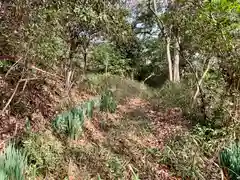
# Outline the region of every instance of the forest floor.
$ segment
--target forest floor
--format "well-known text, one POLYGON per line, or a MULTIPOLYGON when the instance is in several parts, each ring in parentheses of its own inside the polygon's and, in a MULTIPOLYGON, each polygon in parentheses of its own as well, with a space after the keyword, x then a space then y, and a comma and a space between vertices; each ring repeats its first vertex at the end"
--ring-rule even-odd
MULTIPOLYGON (((162 179, 162 180, 181 179, 181 177, 176 177, 172 176, 168 166, 161 163, 161 152, 164 148, 166 143, 171 139, 180 136, 188 131, 191 127, 191 123, 184 118, 180 109, 176 108, 164 109, 149 99, 141 97, 134 87, 125 87, 127 86, 141 83, 123 82, 122 84, 124 88, 116 87, 118 92, 129 91, 124 97, 118 97, 119 101, 116 112, 111 114, 100 112, 95 112, 92 119, 84 123, 84 132, 78 140, 71 140, 63 138, 51 133, 63 146, 63 158, 59 166, 52 170, 48 170, 36 175, 41 179, 47 178, 58 179, 64 179, 64 177, 71 179, 138 179, 162 179)), ((79 86, 74 86, 70 92, 66 95, 63 83, 49 80, 45 81, 34 80, 27 83, 25 88, 24 83, 19 86, 18 91, 11 102, 9 107, 6 112, 1 114, 0 121, 0 142, 2 150, 9 139, 21 139, 26 130, 26 119, 30 121, 32 133, 39 133, 43 134, 51 130, 51 122, 57 114, 91 98, 98 94, 90 88, 79 88, 79 86)), ((0 79, 2 92, 1 101, 1 109, 11 96, 14 89, 13 83, 11 79, 7 80, 0 79)))

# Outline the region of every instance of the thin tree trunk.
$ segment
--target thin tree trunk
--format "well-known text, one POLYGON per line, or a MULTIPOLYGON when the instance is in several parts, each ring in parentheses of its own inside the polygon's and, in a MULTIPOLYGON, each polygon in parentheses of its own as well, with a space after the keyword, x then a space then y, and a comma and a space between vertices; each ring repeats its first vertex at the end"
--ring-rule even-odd
MULTIPOLYGON (((210 59, 207 66, 207 67, 203 74, 201 78, 198 82, 197 87, 197 89, 193 98, 192 107, 193 107, 198 95, 199 94, 202 83, 210 68, 210 59)), ((197 78, 197 73, 196 76, 197 78)))
POLYGON ((69 89, 71 83, 72 71, 72 66, 73 66, 72 62, 74 54, 76 49, 76 45, 72 43, 70 46, 69 55, 69 57, 67 67, 66 79, 66 83, 65 85, 66 89, 69 89))
POLYGON ((83 53, 84 67, 84 75, 86 73, 87 67, 87 54, 86 49, 84 53, 83 53))
POLYGON ((170 37, 167 37, 166 40, 167 45, 166 43, 167 58, 168 62, 169 74, 169 80, 172 81, 173 81, 173 77, 172 62, 171 58, 170 45, 170 41, 171 41, 170 37))
POLYGON ((180 47, 179 42, 180 44, 180 38, 178 37, 175 38, 174 49, 174 82, 180 82, 180 72, 179 68, 180 58, 179 50, 180 52, 180 47))

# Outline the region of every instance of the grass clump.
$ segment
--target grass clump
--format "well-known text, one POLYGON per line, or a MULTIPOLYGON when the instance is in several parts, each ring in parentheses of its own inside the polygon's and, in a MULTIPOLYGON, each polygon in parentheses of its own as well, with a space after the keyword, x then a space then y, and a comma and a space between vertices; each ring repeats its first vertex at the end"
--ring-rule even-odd
POLYGON ((102 95, 101 100, 100 110, 103 111, 107 112, 114 113, 117 107, 117 105, 114 99, 113 92, 111 91, 107 91, 102 95))
POLYGON ((220 161, 222 166, 226 169, 228 173, 231 178, 231 179, 235 180, 236 179, 240 179, 240 143, 239 141, 231 144, 230 147, 227 148, 223 150, 220 154, 220 161))
POLYGON ((83 124, 87 116, 91 118, 93 114, 94 104, 96 104, 93 100, 89 100, 91 101, 88 101, 84 104, 74 108, 62 114, 58 115, 54 121, 53 122, 53 127, 57 132, 66 134, 72 139, 76 139, 81 135, 83 124))
POLYGON ((35 176, 40 174, 53 173, 55 172, 58 167, 59 169, 59 165, 62 160, 63 150, 64 150, 62 144, 52 134, 51 132, 46 131, 46 132, 39 134, 41 133, 33 133, 29 134, 29 136, 22 141, 23 147, 25 151, 26 151, 28 155, 29 171, 30 176, 35 176))
POLYGON ((24 180, 25 178, 25 171, 27 167, 27 161, 26 154, 23 152, 15 148, 16 147, 12 144, 9 144, 2 155, 0 157, 0 179, 3 180, 7 179, 10 180, 24 180))

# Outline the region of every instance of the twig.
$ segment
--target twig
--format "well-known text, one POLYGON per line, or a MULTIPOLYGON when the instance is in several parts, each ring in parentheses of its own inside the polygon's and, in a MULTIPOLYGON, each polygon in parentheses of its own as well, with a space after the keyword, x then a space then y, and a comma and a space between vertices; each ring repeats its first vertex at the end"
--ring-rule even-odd
POLYGON ((160 18, 158 16, 156 10, 156 4, 155 0, 154 0, 153 4, 154 2, 153 6, 154 4, 154 11, 151 7, 151 1, 149 0, 148 2, 148 6, 149 10, 153 13, 157 21, 157 24, 162 34, 162 36, 165 36, 164 31, 164 25, 162 24, 164 24, 160 18))
POLYGON ((21 82, 29 81, 36 80, 39 78, 27 78, 25 79, 20 79, 20 83, 21 82))
POLYGON ((50 73, 41 69, 36 67, 37 66, 31 65, 27 68, 33 69, 48 75, 51 76, 53 76, 60 79, 63 79, 63 77, 50 73))
POLYGON ((146 82, 144 81, 146 81, 151 78, 151 77, 155 75, 154 71, 153 73, 151 73, 148 77, 144 79, 143 84, 146 82))
POLYGON ((16 93, 19 86, 21 80, 19 80, 15 88, 13 93, 12 94, 12 95, 5 106, 1 112, 1 115, 4 113, 11 102, 16 93))
POLYGON ((6 79, 8 75, 11 71, 22 59, 23 58, 19 58, 9 69, 5 75, 5 77, 6 79))
MULTIPOLYGON (((25 89, 27 85, 27 84, 30 79, 27 78, 26 81, 24 78, 25 81, 21 92, 23 92, 25 89)), ((34 80, 35 80, 35 78, 31 78, 34 80)))
MULTIPOLYGON (((202 86, 198 86, 198 76, 195 76, 195 80, 198 87, 199 87, 199 91, 201 95, 201 99, 202 103, 201 108, 202 113, 204 116, 204 120, 207 120, 208 116, 207 118, 206 109, 205 103, 206 105, 205 100, 205 95, 201 87, 202 86)), ((185 59, 190 66, 192 70, 195 74, 196 75, 197 75, 197 71, 196 70, 193 66, 191 62, 186 58, 185 57, 181 51, 179 51, 181 56, 185 59)))

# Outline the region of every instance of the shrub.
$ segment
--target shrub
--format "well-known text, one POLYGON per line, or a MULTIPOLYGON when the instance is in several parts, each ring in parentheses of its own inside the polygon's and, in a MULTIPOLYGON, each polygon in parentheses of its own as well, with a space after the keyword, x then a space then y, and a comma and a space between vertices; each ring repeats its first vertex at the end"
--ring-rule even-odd
POLYGON ((116 49, 113 45, 106 43, 104 43, 94 47, 93 51, 92 56, 96 70, 99 72, 102 72, 121 75, 125 74, 126 75, 128 71, 132 70, 131 69, 128 64, 129 61, 122 56, 118 49, 116 49))
POLYGON ((188 108, 191 104, 192 98, 191 94, 192 94, 192 88, 183 83, 176 84, 169 82, 168 81, 158 93, 157 91, 157 96, 159 96, 161 97, 161 101, 163 101, 164 105, 168 107, 181 107, 188 108))
POLYGON ((45 173, 48 171, 50 172, 56 170, 57 166, 58 166, 62 159, 63 147, 61 143, 50 133, 52 132, 44 132, 43 134, 37 133, 35 133, 29 134, 29 136, 23 140, 23 145, 24 149, 27 153, 28 157, 28 161, 30 165, 30 173, 36 172, 37 174, 40 173, 45 173))
POLYGON ((24 175, 27 165, 27 161, 25 153, 21 152, 21 151, 16 149, 13 144, 9 144, 2 155, 0 157, 0 179, 5 180, 3 179, 16 180, 25 180, 24 175))
POLYGON ((105 75, 96 74, 98 75, 88 75, 87 82, 88 89, 90 89, 98 93, 103 93, 107 90, 105 89, 110 89, 114 90, 114 96, 116 100, 118 102, 127 98, 132 97, 139 97, 152 95, 152 90, 146 86, 142 83, 127 78, 123 78, 119 76, 115 75, 109 75, 103 74, 105 75))

